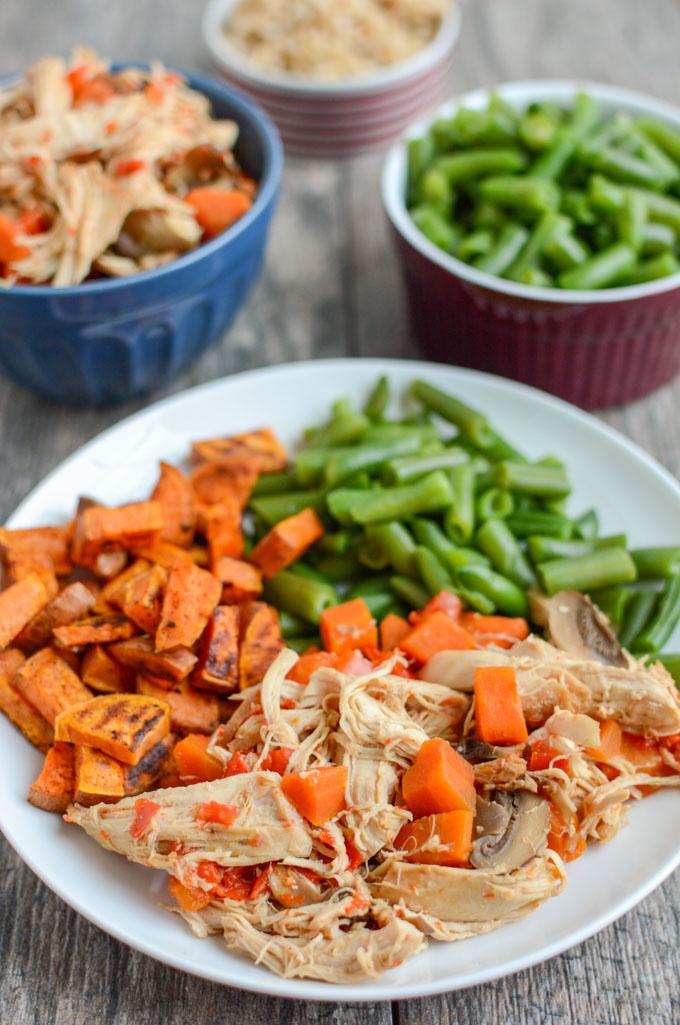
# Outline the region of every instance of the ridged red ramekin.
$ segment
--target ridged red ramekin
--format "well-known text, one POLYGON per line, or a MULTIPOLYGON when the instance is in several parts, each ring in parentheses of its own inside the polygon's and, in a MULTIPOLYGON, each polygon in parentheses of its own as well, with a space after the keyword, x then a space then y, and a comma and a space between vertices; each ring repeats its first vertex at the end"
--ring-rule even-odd
POLYGON ((223 27, 238 0, 211 0, 204 14, 203 35, 218 73, 227 81, 255 99, 269 114, 276 123, 288 152, 295 155, 319 157, 347 157, 386 147, 419 115, 435 106, 441 99, 445 76, 460 29, 460 8, 455 2, 436 36, 428 46, 408 60, 370 75, 340 81, 320 82, 299 76, 264 72, 248 61, 225 40, 223 27))
MULTIPOLYGON (((571 291, 524 286, 477 270, 438 249, 416 228, 405 206, 406 163, 404 143, 400 143, 388 155, 383 172, 383 200, 393 228, 405 281, 413 330, 423 349, 440 361, 491 372, 536 386, 590 410, 620 404, 639 398, 668 381, 680 371, 680 273, 641 285, 592 291, 571 291)), ((519 109, 535 100, 544 99, 566 104, 578 88, 590 92, 606 111, 622 110, 653 115, 680 128, 680 112, 666 103, 623 89, 590 83, 536 82, 506 84, 494 90, 519 109)), ((436 114, 450 116, 458 106, 483 107, 489 94, 483 89, 445 104, 436 114)), ((419 136, 428 126, 421 124, 408 131, 408 137, 419 136)))

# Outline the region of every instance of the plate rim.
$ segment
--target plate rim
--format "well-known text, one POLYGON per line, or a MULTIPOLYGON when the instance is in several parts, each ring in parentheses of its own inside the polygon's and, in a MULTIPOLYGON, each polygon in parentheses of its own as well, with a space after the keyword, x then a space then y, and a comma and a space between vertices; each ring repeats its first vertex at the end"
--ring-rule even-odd
MULTIPOLYGON (((459 983, 455 977, 408 983, 389 994, 379 995, 371 991, 382 984, 379 979, 344 987, 315 980, 281 978, 265 970, 255 984, 245 984, 237 977, 220 977, 214 971, 184 964, 180 955, 162 952, 117 924, 110 924, 76 897, 64 896, 53 874, 37 865, 32 855, 18 843, 0 805, 0 830, 23 863, 62 901, 102 931, 152 959, 193 976, 248 992, 287 999, 352 1004, 414 999, 459 991, 509 976, 549 960, 585 941, 623 916, 663 883, 680 864, 680 848, 644 883, 568 936, 542 946, 538 952, 528 952, 497 967, 492 966, 466 973, 459 983)), ((389 374, 391 367, 403 370, 451 373, 463 380, 477 381, 520 395, 524 394, 548 410, 558 410, 622 448, 640 464, 654 471, 674 493, 680 508, 680 482, 654 457, 624 434, 585 411, 557 397, 528 385, 488 373, 425 360, 381 357, 340 357, 290 362, 248 369, 191 387, 161 398, 104 429, 54 466, 24 497, 7 519, 7 527, 13 527, 38 490, 49 486, 53 478, 117 431, 160 413, 189 397, 199 398, 246 379, 290 373, 304 375, 309 368, 350 368, 360 363, 363 369, 389 374)))

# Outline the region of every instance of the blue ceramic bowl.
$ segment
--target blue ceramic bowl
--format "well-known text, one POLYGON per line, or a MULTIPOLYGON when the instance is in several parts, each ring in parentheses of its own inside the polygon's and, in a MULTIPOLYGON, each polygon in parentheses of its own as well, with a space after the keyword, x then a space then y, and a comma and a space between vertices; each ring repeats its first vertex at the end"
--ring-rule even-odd
POLYGON ((240 129, 235 154, 240 164, 258 183, 258 194, 249 212, 223 234, 163 267, 126 278, 100 280, 66 288, 18 285, 0 292, 0 371, 20 384, 56 401, 82 405, 102 405, 128 400, 167 384, 178 372, 219 339, 231 323, 259 275, 271 218, 277 201, 282 171, 282 152, 277 130, 260 109, 231 89, 201 76, 185 75, 191 86, 210 98, 215 116, 235 119, 240 129))

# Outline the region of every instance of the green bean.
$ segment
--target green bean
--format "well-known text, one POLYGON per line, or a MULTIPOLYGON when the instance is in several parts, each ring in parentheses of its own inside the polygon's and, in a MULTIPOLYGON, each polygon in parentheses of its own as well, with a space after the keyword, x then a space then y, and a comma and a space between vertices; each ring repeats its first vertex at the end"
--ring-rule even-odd
POLYGON ((316 564, 321 574, 332 583, 342 583, 354 580, 362 576, 363 568, 358 562, 354 554, 350 553, 327 555, 319 559, 316 564))
POLYGON ((621 624, 627 608, 634 592, 627 587, 613 586, 590 592, 590 598, 607 617, 617 626, 621 624))
POLYGON ((587 193, 580 189, 573 188, 564 190, 562 198, 561 211, 572 219, 578 226, 592 226, 597 222, 597 218, 589 201, 587 193))
POLYGON ((449 253, 453 253, 456 249, 460 235, 460 230, 440 210, 429 204, 421 204, 410 209, 410 215, 414 223, 426 238, 436 246, 449 253))
POLYGON ((647 209, 645 201, 637 194, 628 194, 625 198, 623 205, 618 212, 617 219, 618 230, 622 242, 626 243, 637 253, 642 246, 647 218, 647 209))
POLYGON ((421 138, 408 140, 407 149, 408 185, 409 204, 414 201, 416 186, 421 176, 429 165, 434 155, 434 144, 431 136, 427 135, 421 138))
POLYGON ((331 516, 339 523, 344 526, 352 526, 355 522, 351 514, 351 508, 367 494, 374 493, 367 489, 343 487, 325 494, 326 507, 331 516))
POLYGON ((489 248, 487 252, 476 257, 473 261, 474 266, 478 269, 490 274, 502 276, 517 258, 529 237, 529 231, 522 225, 510 223, 503 227, 494 245, 489 248))
POLYGON ((621 183, 657 189, 664 189, 670 183, 667 175, 661 173, 659 169, 640 158, 617 148, 608 146, 594 154, 590 160, 590 166, 621 183))
POLYGON ((574 530, 577 536, 585 540, 591 540, 599 535, 599 518, 596 510, 591 508, 587 510, 579 517, 574 521, 574 530))
POLYGON ((655 611, 652 617, 643 630, 638 635, 634 643, 636 651, 644 653, 653 653, 662 648, 668 640, 680 619, 680 574, 669 577, 666 581, 655 611))
POLYGON ((469 222, 472 227, 479 228, 488 228, 494 231, 498 231, 506 225, 507 221, 506 215, 494 204, 487 201, 481 201, 473 207, 469 214, 469 222))
POLYGON ((652 591, 639 591, 631 594, 631 598, 622 621, 621 627, 618 634, 618 638, 622 646, 627 649, 633 651, 639 636, 651 620, 659 597, 652 591))
POLYGON ((635 252, 630 245, 620 242, 612 245, 593 256, 578 267, 561 273, 558 280, 561 287, 574 290, 589 290, 607 287, 632 270, 635 264, 635 252))
POLYGON ((578 91, 575 95, 569 125, 572 136, 579 141, 587 135, 597 122, 599 115, 598 105, 588 93, 578 91))
POLYGON ((469 460, 468 453, 462 448, 455 446, 451 446, 441 450, 426 454, 398 457, 386 461, 383 467, 382 477, 386 484, 402 484, 412 481, 438 469, 448 470, 469 460))
POLYGON ((452 585, 452 579, 447 570, 429 548, 419 545, 415 551, 415 565, 421 580, 431 597, 452 585))
POLYGON ((659 254, 668 251, 673 251, 676 245, 676 234, 674 230, 667 225, 653 222, 646 222, 643 231, 641 251, 642 255, 650 256, 659 254))
POLYGON ((532 268, 536 266, 542 255, 544 248, 559 230, 563 222, 562 218, 556 212, 548 212, 543 215, 533 229, 527 241, 514 262, 507 270, 506 276, 513 280, 521 278, 528 268, 532 268))
POLYGON ((346 514, 350 522, 366 525, 404 518, 422 512, 433 512, 447 508, 453 502, 453 492, 449 480, 443 471, 435 471, 414 483, 362 492, 351 492, 349 498, 342 489, 331 492, 327 498, 328 509, 336 518, 340 518, 339 510, 346 514))
POLYGON ((514 500, 510 491, 495 487, 490 487, 480 493, 476 500, 476 516, 478 521, 482 522, 497 517, 501 519, 510 515, 514 509, 514 500))
POLYGON ((310 646, 321 647, 321 637, 317 634, 308 636, 289 636, 285 638, 287 647, 295 651, 299 654, 304 653, 310 646))
POLYGON ((464 566, 483 566, 490 567, 490 561, 487 557, 477 550, 469 547, 461 546, 454 546, 452 549, 441 554, 440 558, 451 572, 455 575, 460 568, 464 566))
POLYGON ((399 575, 396 575, 390 578, 390 586, 393 592, 399 599, 403 600, 410 609, 415 610, 423 608, 428 602, 430 595, 421 585, 410 578, 399 575))
POLYGON ((525 593, 514 583, 502 575, 486 567, 478 566, 467 566, 459 568, 457 579, 464 587, 480 593, 490 599, 501 612, 513 616, 526 616, 528 611, 528 605, 525 593))
POLYGON ((665 181, 666 189, 672 184, 677 182, 680 175, 680 168, 676 162, 669 157, 664 150, 642 132, 633 127, 630 133, 637 143, 638 149, 638 155, 656 168, 665 181))
POLYGON ((544 247, 543 252, 549 263, 558 271, 567 270, 578 266, 589 258, 590 253, 586 245, 569 230, 558 230, 548 241, 544 247))
POLYGON ((484 449, 484 457, 492 463, 502 461, 523 462, 527 462, 526 457, 499 434, 493 431, 493 440, 490 445, 484 449))
POLYGON ((496 519, 490 518, 480 526, 476 534, 476 543, 488 557, 496 570, 519 586, 526 589, 535 585, 536 581, 535 575, 524 554, 517 540, 502 519, 496 519))
POLYGON ((424 172, 418 183, 416 190, 416 197, 419 204, 426 207, 434 208, 447 217, 451 215, 455 200, 455 196, 444 170, 434 165, 424 172))
POLYGON ((625 200, 626 192, 624 188, 599 174, 594 174, 590 176, 588 196, 591 203, 596 209, 606 213, 615 214, 621 209, 625 200))
POLYGON ((561 128, 557 132, 550 146, 544 150, 531 166, 530 170, 532 178, 538 178, 548 181, 553 181, 561 176, 564 169, 573 156, 577 143, 573 133, 567 128, 561 128))
POLYGON ((522 284, 534 287, 550 287, 554 286, 554 278, 546 271, 538 267, 526 267, 512 277, 513 279, 522 284))
POLYGON ((410 525, 418 545, 428 547, 440 560, 445 559, 447 555, 457 548, 444 533, 440 526, 432 520, 420 517, 411 520, 410 525))
POLYGON ((357 540, 357 533, 349 529, 342 529, 335 532, 326 532, 317 543, 317 549, 325 554, 344 554, 348 552, 357 540))
POLYGON ((544 497, 559 497, 568 495, 572 490, 565 470, 558 466, 542 465, 538 463, 516 463, 503 461, 494 467, 494 477, 498 486, 515 492, 544 497))
POLYGON ((262 495, 279 494, 289 492, 297 487, 298 482, 295 474, 291 471, 284 471, 286 472, 260 474, 253 489, 252 494, 254 498, 262 495))
POLYGON ((675 682, 676 686, 680 687, 680 654, 674 653, 661 653, 656 656, 657 660, 663 665, 670 674, 675 682))
POLYGON ((383 418, 390 401, 390 387, 388 378, 383 375, 379 379, 369 396, 367 400, 363 411, 368 420, 374 422, 380 422, 383 418))
POLYGON ((636 579, 637 574, 635 565, 629 553, 624 548, 602 548, 588 555, 550 560, 539 565, 538 570, 544 590, 551 595, 562 590, 572 590, 585 592, 613 585, 631 582, 636 579))
POLYGON ((314 581, 335 590, 329 578, 320 570, 300 560, 298 560, 288 567, 287 572, 306 579, 314 581))
POLYGON ((458 580, 453 589, 466 606, 484 615, 490 615, 496 611, 496 605, 492 599, 478 591, 464 586, 458 580))
POLYGON ((637 570, 637 574, 640 579, 653 579, 671 576, 680 573, 680 546, 665 546, 634 549, 630 553, 637 570))
POLYGON ((459 140, 459 145, 468 146, 505 144, 514 142, 516 137, 515 118, 511 119, 506 112, 489 108, 486 111, 460 107, 454 116, 451 125, 459 140))
POLYGON ((367 418, 361 414, 350 410, 342 410, 335 415, 326 425, 313 431, 307 440, 308 445, 317 448, 332 447, 349 444, 359 440, 365 432, 369 425, 367 418))
POLYGON ((313 632, 313 628, 311 624, 300 618, 284 610, 279 613, 279 623, 282 634, 284 638, 300 636, 313 632))
POLYGON ((564 539, 570 538, 574 531, 574 526, 571 520, 566 516, 538 510, 518 511, 509 516, 506 522, 508 527, 516 537, 522 539, 535 534, 564 539))
POLYGON ((365 471, 370 473, 380 469, 386 461, 396 457, 421 452, 422 442, 416 431, 411 434, 403 434, 383 443, 363 443, 329 453, 323 473, 324 479, 329 486, 336 486, 357 473, 365 471))
POLYGON ((358 557, 363 564, 373 569, 384 569, 390 565, 399 575, 408 576, 415 574, 413 557, 416 545, 407 528, 402 523, 394 522, 371 526, 366 529, 364 542, 359 550, 358 557))
POLYGON ((493 236, 490 230, 481 228, 463 237, 458 244, 456 248, 455 254, 457 258, 465 262, 470 262, 477 257, 485 255, 491 250, 493 243, 493 236))
POLYGON ((263 597, 279 610, 287 612, 318 625, 323 610, 337 603, 337 596, 332 586, 283 570, 264 584, 263 597))
POLYGON ((531 150, 542 151, 553 142, 557 129, 556 122, 543 111, 530 111, 521 118, 519 124, 519 131, 520 137, 526 146, 531 150))
POLYGON ((374 574, 369 577, 354 584, 347 593, 346 598, 348 600, 359 597, 365 597, 372 594, 382 594, 389 590, 389 582, 391 574, 374 574))
POLYGON ((460 400, 421 380, 416 380, 411 387, 411 394, 430 410, 456 426, 463 437, 469 441, 478 448, 485 449, 494 441, 494 434, 485 415, 470 407, 460 400))
POLYGON ((266 495, 252 499, 250 507, 267 525, 272 526, 285 519, 300 512, 306 508, 312 508, 319 514, 323 514, 325 507, 325 491, 305 491, 266 495))
POLYGON ((647 215, 650 220, 665 224, 673 228, 676 233, 680 235, 680 201, 668 196, 641 189, 633 189, 645 200, 647 207, 647 215))
POLYGON ((473 467, 469 463, 459 465, 451 470, 449 475, 451 483, 453 500, 444 517, 444 529, 455 544, 463 544, 470 539, 473 533, 475 524, 475 475, 473 467))
POLYGON ((635 120, 635 127, 657 145, 677 163, 680 164, 680 131, 662 122, 652 118, 642 117, 635 120))
POLYGON ((562 540, 538 535, 530 536, 527 541, 528 551, 533 562, 537 564, 551 559, 572 557, 591 554, 601 548, 612 547, 626 547, 627 541, 626 535, 620 534, 604 538, 589 540, 562 540))
POLYGON ((434 165, 444 171, 451 186, 463 182, 479 179, 482 175, 511 174, 520 171, 527 165, 527 159, 518 147, 480 147, 467 152, 440 157, 434 165))
POLYGON ((440 438, 434 425, 428 422, 424 423, 408 422, 385 422, 378 424, 372 424, 367 430, 361 441, 366 444, 381 444, 392 441, 399 437, 418 435, 423 446, 440 443, 440 438))
POLYGON ((620 285, 631 285, 640 284, 666 277, 678 273, 680 269, 680 264, 672 252, 666 252, 637 263, 620 281, 620 285))
POLYGON ((489 92, 488 103, 488 108, 490 112, 497 114, 502 114, 505 118, 507 123, 516 126, 518 119, 517 112, 509 101, 508 101, 496 91, 489 92))
POLYGON ((558 209, 560 198, 560 191, 554 182, 538 177, 522 176, 496 175, 482 179, 479 185, 479 194, 484 198, 502 207, 539 214, 558 209))
POLYGON ((378 620, 382 619, 388 612, 392 611, 395 604, 395 597, 390 588, 382 592, 372 592, 361 597, 368 607, 373 617, 378 620))

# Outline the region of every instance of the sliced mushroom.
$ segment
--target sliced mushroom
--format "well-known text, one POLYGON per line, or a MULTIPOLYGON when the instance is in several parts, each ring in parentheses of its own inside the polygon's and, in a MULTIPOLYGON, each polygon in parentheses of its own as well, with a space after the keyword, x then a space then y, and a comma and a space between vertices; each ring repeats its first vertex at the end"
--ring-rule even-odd
POLYGON ((220 152, 212 145, 205 144, 196 146, 188 150, 177 164, 171 165, 165 173, 165 182, 167 187, 182 195, 195 186, 207 184, 224 175, 227 167, 225 154, 220 152))
POLYGON ((272 868, 269 881, 271 893, 275 900, 285 908, 295 908, 307 905, 318 903, 322 900, 322 893, 319 885, 302 872, 292 867, 277 865, 272 868))
POLYGON ((549 640, 558 648, 577 657, 597 661, 607 665, 624 667, 628 664, 624 652, 607 619, 588 597, 575 591, 560 591, 551 598, 541 595, 532 595, 531 610, 533 620, 545 627, 549 640))
POLYGON ((481 833, 473 845, 470 861, 477 869, 492 869, 497 872, 510 872, 523 865, 543 849, 550 826, 550 808, 547 801, 527 791, 510 792, 493 791, 488 797, 478 798, 476 826, 481 833))
POLYGON ((456 749, 466 760, 473 764, 494 760, 507 752, 475 738, 469 737, 457 744, 456 749))

